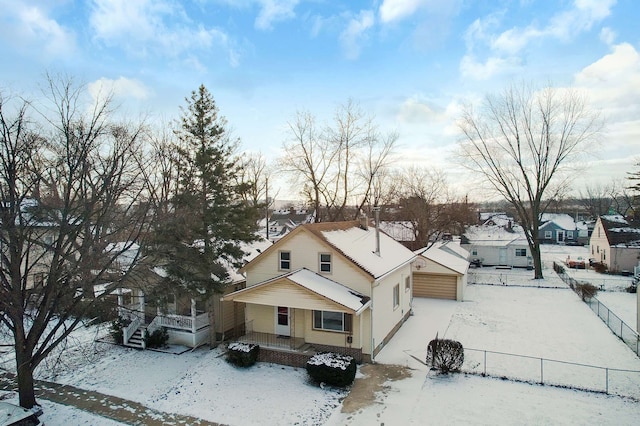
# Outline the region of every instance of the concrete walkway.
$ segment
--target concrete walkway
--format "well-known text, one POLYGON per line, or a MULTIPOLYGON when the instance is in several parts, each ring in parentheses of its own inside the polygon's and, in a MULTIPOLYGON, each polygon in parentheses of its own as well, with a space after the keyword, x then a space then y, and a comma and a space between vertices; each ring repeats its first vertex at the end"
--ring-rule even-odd
MULTIPOLYGON (((148 425, 152 426, 171 425, 211 425, 216 426, 220 424, 188 416, 164 412, 148 408, 136 402, 92 391, 85 390, 67 385, 62 385, 50 382, 37 380, 35 384, 37 399, 45 399, 56 403, 75 407, 88 412, 130 425, 148 425)), ((4 372, 0 377, 0 389, 7 391, 17 391, 17 384, 13 376, 4 372)))

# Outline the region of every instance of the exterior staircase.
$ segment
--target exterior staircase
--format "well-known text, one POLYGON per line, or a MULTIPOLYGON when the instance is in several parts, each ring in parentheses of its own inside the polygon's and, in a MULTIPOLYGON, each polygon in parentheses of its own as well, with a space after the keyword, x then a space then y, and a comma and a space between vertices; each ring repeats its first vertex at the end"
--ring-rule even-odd
POLYGON ((147 328, 142 326, 137 329, 129 340, 125 345, 126 346, 138 349, 145 349, 143 342, 144 342, 144 334, 143 334, 146 329, 147 328))

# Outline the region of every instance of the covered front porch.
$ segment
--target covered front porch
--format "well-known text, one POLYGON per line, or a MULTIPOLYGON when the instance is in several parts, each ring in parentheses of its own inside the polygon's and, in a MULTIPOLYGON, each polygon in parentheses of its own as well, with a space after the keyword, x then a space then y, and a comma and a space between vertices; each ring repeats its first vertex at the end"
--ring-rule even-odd
POLYGON ((238 337, 237 341, 256 344, 268 352, 278 351, 280 354, 265 361, 283 363, 290 365, 299 365, 299 359, 292 364, 290 360, 286 359, 282 362, 281 358, 291 358, 282 354, 283 352, 312 355, 320 351, 334 351, 354 356, 358 361, 362 361, 363 349, 370 347, 369 334, 370 303, 369 298, 309 270, 302 269, 235 292, 223 297, 223 301, 231 301, 245 304, 245 322, 239 326, 245 331, 238 337))
POLYGON ((181 306, 175 302, 169 304, 166 313, 157 307, 146 306, 144 292, 140 290, 118 292, 118 316, 129 322, 123 329, 123 344, 127 346, 145 349, 145 333, 151 334, 158 329, 165 328, 169 336, 169 344, 182 345, 193 348, 209 342, 210 326, 209 313, 200 309, 199 303, 193 299, 189 299, 187 306, 181 306))

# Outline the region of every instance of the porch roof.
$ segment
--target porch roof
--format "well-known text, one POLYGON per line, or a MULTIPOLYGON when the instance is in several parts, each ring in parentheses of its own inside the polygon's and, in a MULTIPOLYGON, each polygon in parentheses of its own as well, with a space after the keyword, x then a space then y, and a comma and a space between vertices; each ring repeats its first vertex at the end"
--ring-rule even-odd
POLYGON ((230 301, 277 306, 287 306, 295 308, 314 310, 332 310, 346 312, 360 315, 370 304, 370 298, 310 270, 303 268, 270 279, 222 297, 222 301, 230 301))

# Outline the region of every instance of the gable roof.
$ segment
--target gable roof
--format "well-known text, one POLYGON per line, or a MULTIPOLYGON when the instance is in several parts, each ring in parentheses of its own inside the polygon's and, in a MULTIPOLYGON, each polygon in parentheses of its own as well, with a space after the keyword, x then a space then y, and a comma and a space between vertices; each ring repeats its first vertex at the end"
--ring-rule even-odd
POLYGON ((623 217, 619 215, 610 215, 608 216, 602 216, 599 218, 605 230, 605 233, 610 246, 627 247, 640 247, 640 229, 637 224, 631 223, 623 217))
POLYGON ((362 228, 359 221, 349 221, 347 222, 331 222, 302 225, 301 228, 313 234, 339 252, 372 277, 377 279, 414 259, 415 254, 410 250, 383 232, 379 231, 380 253, 376 254, 376 229, 371 227, 362 228))
POLYGON ((460 274, 464 275, 468 269, 469 265, 469 261, 467 259, 469 252, 459 246, 461 245, 451 242, 438 242, 430 247, 417 250, 415 253, 442 266, 460 274))
MULTIPOLYGON (((372 227, 361 227, 360 221, 354 221, 313 223, 300 225, 266 250, 255 259, 259 258, 273 250, 277 250, 279 246, 302 232, 306 232, 316 238, 323 244, 333 249, 359 269, 374 279, 378 279, 413 260, 416 254, 383 232, 379 231, 380 245, 380 254, 375 254, 376 242, 376 230, 372 227)), ((242 271, 251 266, 251 261, 246 267, 241 269, 242 271)))
MULTIPOLYGON (((306 268, 302 268, 297 270, 269 279, 255 285, 234 292, 222 298, 224 300, 235 300, 240 301, 251 294, 260 292, 266 287, 272 286, 286 281, 311 293, 339 305, 348 311, 358 315, 370 305, 370 298, 359 293, 339 283, 306 268)), ((309 306, 299 306, 309 308, 309 306)))
POLYGON ((501 226, 491 225, 493 226, 482 225, 480 226, 469 226, 463 235, 470 245, 479 246, 503 247, 510 245, 522 245, 529 246, 523 230, 519 225, 514 226, 510 231, 501 226))
POLYGON ((576 230, 576 224, 574 220, 571 216, 567 214, 551 213, 543 213, 540 218, 541 225, 540 228, 551 222, 555 223, 559 228, 566 230, 576 230))

